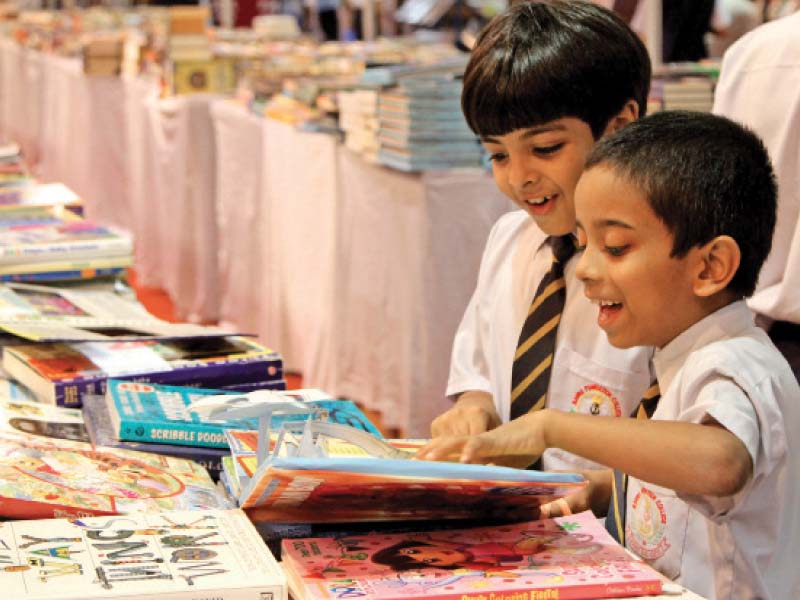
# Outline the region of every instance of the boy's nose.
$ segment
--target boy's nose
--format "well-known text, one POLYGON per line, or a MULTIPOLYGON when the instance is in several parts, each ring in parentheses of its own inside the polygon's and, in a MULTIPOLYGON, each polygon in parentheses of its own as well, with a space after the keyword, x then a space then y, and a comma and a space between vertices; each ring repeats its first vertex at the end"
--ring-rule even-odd
POLYGON ((528 188, 538 183, 540 177, 539 173, 523 160, 518 160, 511 163, 508 174, 508 182, 513 189, 518 192, 523 192, 528 188))
POLYGON ((598 276, 596 268, 593 265, 591 253, 588 247, 584 246, 583 250, 577 253, 577 258, 575 270, 576 277, 581 281, 585 283, 596 280, 598 276))

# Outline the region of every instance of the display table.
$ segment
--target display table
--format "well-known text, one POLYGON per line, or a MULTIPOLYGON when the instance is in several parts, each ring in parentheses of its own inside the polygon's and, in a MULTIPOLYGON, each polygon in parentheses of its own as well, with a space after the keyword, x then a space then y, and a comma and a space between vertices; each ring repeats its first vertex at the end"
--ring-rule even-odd
POLYGON ((85 77, 79 60, 36 53, 0 40, 0 132, 20 141, 42 181, 62 181, 83 197, 89 218, 130 229, 135 236, 137 272, 142 284, 164 287, 174 301, 179 318, 200 321, 219 320, 232 330, 252 333, 284 355, 286 369, 302 372, 305 385, 350 398, 380 413, 384 424, 409 436, 428 436, 430 420, 449 406, 444 394, 453 335, 473 288, 484 243, 493 222, 511 207, 484 171, 476 169, 410 175, 368 163, 343 148, 333 136, 299 131, 291 125, 254 116, 239 104, 205 95, 159 99, 156 83, 139 78, 85 77))

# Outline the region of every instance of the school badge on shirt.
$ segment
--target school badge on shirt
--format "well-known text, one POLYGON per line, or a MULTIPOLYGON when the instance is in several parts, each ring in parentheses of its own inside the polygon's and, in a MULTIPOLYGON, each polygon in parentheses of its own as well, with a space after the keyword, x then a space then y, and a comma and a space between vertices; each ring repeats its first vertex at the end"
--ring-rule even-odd
POLYGON ((620 403, 610 390, 598 384, 590 384, 584 386, 577 391, 572 400, 573 411, 578 413, 605 416, 614 416, 618 417, 622 415, 622 408, 620 403))
POLYGON ((661 558, 671 546, 666 536, 667 524, 667 518, 666 511, 662 502, 652 491, 644 487, 640 487, 636 493, 629 507, 626 519, 626 545, 644 560, 651 561, 661 558))

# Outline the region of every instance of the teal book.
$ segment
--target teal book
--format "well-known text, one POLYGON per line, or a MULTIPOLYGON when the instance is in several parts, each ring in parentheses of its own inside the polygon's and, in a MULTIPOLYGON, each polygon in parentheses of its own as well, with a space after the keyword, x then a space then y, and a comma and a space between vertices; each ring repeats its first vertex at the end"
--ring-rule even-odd
MULTIPOLYGON (((174 445, 219 448, 228 448, 224 429, 257 429, 258 419, 244 419, 221 421, 208 419, 188 408, 191 403, 205 396, 222 395, 242 396, 241 392, 153 384, 109 379, 105 398, 113 433, 121 441, 143 442, 174 445)), ((359 408, 352 401, 335 399, 321 390, 276 391, 279 395, 309 403, 309 414, 322 411, 326 420, 341 424, 346 424, 381 437, 380 433, 359 408)), ((280 427, 282 422, 302 420, 304 415, 290 414, 277 414, 272 416, 271 427, 280 427)))

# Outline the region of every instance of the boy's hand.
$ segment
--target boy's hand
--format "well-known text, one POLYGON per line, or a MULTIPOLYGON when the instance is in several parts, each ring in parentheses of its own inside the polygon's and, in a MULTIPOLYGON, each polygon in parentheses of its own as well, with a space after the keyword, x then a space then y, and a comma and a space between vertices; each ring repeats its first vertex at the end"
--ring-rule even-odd
POLYGON ((601 470, 586 470, 578 471, 588 482, 584 488, 570 495, 552 502, 540 506, 541 518, 553 518, 585 511, 591 509, 596 516, 600 517, 605 516, 610 503, 611 491, 611 481, 614 473, 606 468, 601 470))
POLYGON ((515 463, 519 465, 530 464, 543 453, 546 448, 544 436, 544 422, 548 411, 542 410, 524 416, 479 435, 454 435, 436 438, 417 452, 416 458, 425 460, 456 461, 467 463, 489 463, 504 464, 515 463))
POLYGON ((489 393, 480 391, 469 391, 463 393, 451 409, 435 418, 431 425, 431 432, 433 439, 445 436, 472 435, 478 434, 497 427, 502 422, 495 408, 492 397, 489 393))

